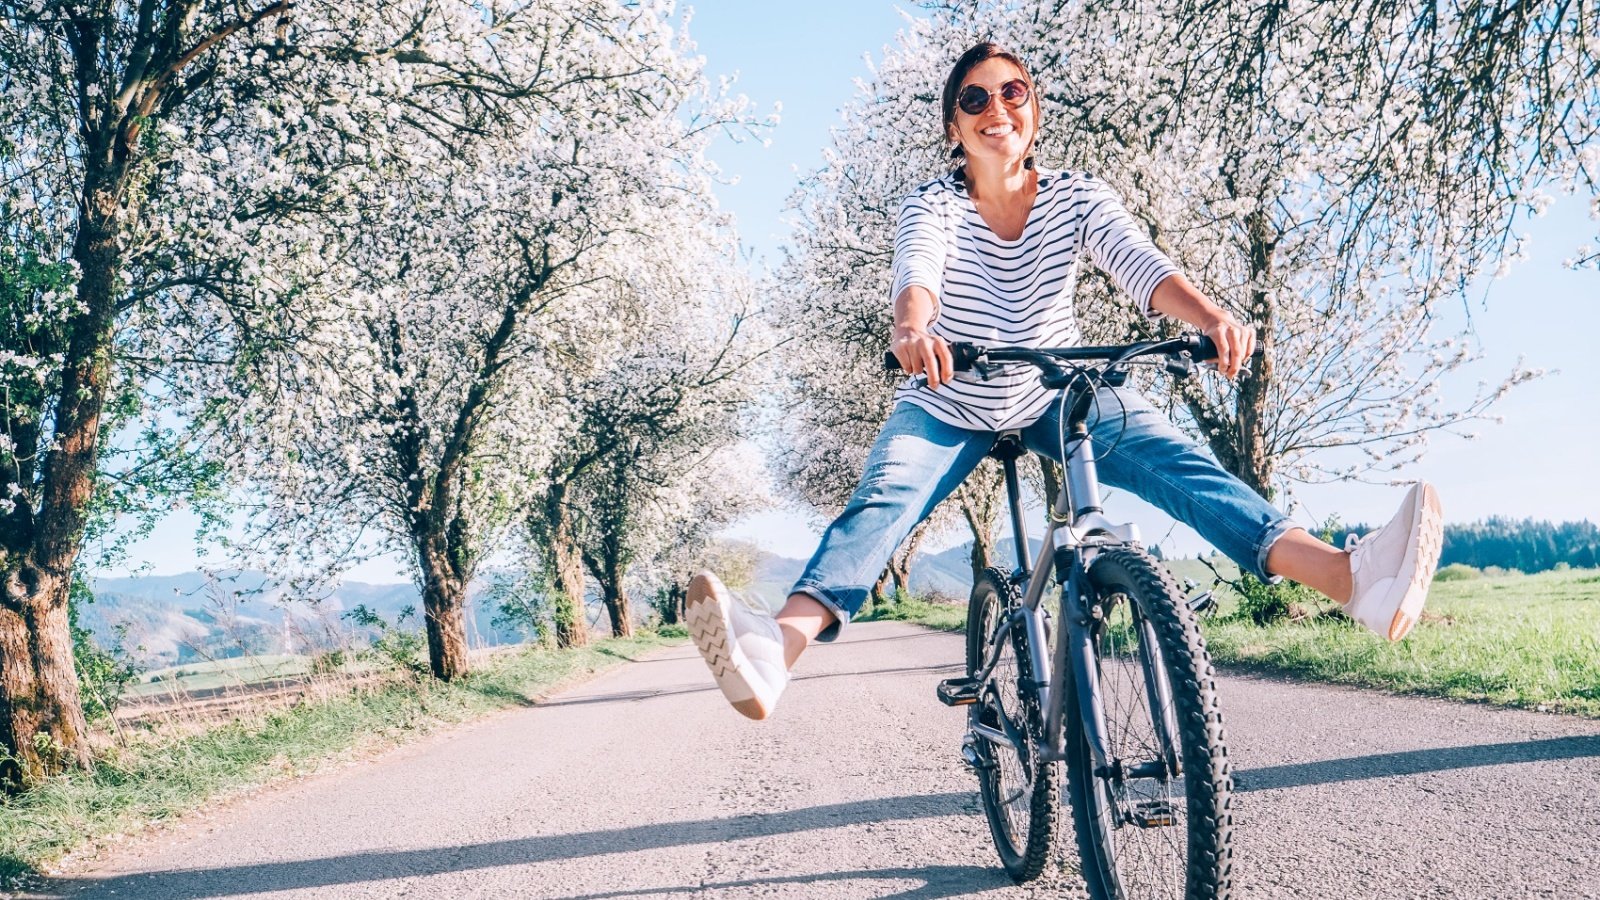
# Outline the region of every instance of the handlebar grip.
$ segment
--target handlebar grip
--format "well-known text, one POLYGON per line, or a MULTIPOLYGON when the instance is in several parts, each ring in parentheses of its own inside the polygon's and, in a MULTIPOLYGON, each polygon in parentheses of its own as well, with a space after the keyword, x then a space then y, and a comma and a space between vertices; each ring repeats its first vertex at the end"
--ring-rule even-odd
POLYGON ((1219 351, 1214 341, 1208 336, 1201 334, 1195 334, 1188 338, 1190 345, 1189 351, 1193 359, 1198 362, 1212 361, 1218 357, 1219 351))
MULTIPOLYGON (((968 342, 953 342, 949 344, 955 371, 969 371, 984 352, 984 348, 968 342)), ((884 358, 884 367, 886 371, 898 371, 902 368, 897 358, 891 351, 885 351, 884 358)))

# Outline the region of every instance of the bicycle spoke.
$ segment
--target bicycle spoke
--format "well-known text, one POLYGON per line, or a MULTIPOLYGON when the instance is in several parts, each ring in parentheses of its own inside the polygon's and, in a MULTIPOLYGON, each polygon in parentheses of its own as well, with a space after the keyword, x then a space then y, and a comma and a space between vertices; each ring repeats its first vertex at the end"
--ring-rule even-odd
MULTIPOLYGON (((1162 777, 1127 777, 1105 784, 1114 808, 1116 823, 1109 835, 1116 861, 1118 878, 1126 897, 1182 897, 1185 892, 1188 822, 1181 781, 1168 772, 1162 777)), ((1099 669, 1111 759, 1120 763, 1124 773, 1137 766, 1166 763, 1167 754, 1153 717, 1172 714, 1158 707, 1149 689, 1147 671, 1149 647, 1132 601, 1124 595, 1110 598, 1100 641, 1099 669)), ((1167 677, 1163 668, 1157 677, 1167 677)))

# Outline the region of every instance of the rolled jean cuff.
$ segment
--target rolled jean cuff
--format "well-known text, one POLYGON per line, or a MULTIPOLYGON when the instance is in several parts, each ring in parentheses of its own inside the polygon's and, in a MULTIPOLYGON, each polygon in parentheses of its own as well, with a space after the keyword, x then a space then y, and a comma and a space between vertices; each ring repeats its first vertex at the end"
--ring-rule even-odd
POLYGON ((820 642, 831 642, 837 638, 842 627, 850 621, 851 615, 823 587, 808 583, 798 583, 791 589, 790 594, 803 594, 812 598, 829 610, 835 617, 836 621, 822 630, 815 639, 820 642))
POLYGON ((1267 524, 1256 543, 1257 551, 1254 575, 1266 584, 1277 584, 1283 580, 1282 576, 1269 573, 1266 568, 1266 562, 1272 546, 1289 531, 1299 527, 1289 517, 1285 516, 1267 524))

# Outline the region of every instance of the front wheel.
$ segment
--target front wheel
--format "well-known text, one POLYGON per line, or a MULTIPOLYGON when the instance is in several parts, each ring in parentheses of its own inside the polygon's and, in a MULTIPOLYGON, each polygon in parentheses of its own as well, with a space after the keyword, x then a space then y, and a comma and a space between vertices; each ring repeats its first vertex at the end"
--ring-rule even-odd
POLYGON ((1091 564, 1087 578, 1094 594, 1085 601, 1101 611, 1094 628, 1095 666, 1103 705, 1110 766, 1095 773, 1075 689, 1067 690, 1066 738, 1068 787, 1084 874, 1091 896, 1111 900, 1127 898, 1225 898, 1231 890, 1230 770, 1212 667, 1196 623, 1169 573, 1140 549, 1120 548, 1102 552, 1091 564))
MULTIPOLYGON (((1060 811, 1060 763, 1041 763, 1037 757, 1045 724, 1033 681, 1027 630, 1013 627, 998 641, 996 665, 980 689, 973 713, 972 742, 982 802, 1002 864, 1012 879, 1022 883, 1039 877, 1050 856, 1060 811)), ((967 676, 978 675, 988 662, 996 630, 1020 604, 1019 591, 1001 571, 988 568, 975 584, 970 603, 967 630, 967 676)))

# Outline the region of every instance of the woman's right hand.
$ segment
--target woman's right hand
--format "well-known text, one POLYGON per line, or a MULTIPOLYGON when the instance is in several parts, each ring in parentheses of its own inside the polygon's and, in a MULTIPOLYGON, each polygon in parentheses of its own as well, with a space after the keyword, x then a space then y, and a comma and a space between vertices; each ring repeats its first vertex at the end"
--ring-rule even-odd
POLYGON ((952 379, 954 374, 953 360, 948 343, 943 339, 920 328, 896 326, 893 331, 890 348, 904 370, 911 375, 924 375, 929 388, 934 389, 952 379))

